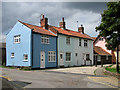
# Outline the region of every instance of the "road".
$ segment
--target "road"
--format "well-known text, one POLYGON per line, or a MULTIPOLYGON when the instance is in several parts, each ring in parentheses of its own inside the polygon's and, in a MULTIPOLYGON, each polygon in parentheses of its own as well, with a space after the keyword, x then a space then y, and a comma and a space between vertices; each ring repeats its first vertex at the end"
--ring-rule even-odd
MULTIPOLYGON (((13 69, 9 69, 3 68, 2 70, 3 76, 7 76, 12 79, 9 81, 12 82, 16 83, 17 86, 20 87, 27 89, 28 88, 110 88, 108 89, 110 90, 114 90, 115 89, 110 89, 111 87, 110 87, 106 85, 101 84, 90 79, 87 77, 91 77, 95 75, 88 75, 82 74, 70 73, 58 72, 54 72, 47 70, 49 71, 45 70, 41 70, 25 71, 17 70, 13 69)), ((109 90, 107 89, 105 89, 107 90, 109 90)))

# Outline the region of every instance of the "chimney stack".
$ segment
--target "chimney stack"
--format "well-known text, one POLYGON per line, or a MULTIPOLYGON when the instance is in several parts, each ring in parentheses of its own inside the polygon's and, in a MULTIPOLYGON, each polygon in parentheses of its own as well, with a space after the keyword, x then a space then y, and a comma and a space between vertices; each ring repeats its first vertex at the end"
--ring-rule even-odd
POLYGON ((41 18, 40 23, 41 27, 45 27, 43 28, 48 29, 48 18, 45 18, 43 14, 42 16, 42 20, 41 18))
POLYGON ((82 24, 81 27, 78 27, 78 32, 84 34, 84 28, 82 24))
POLYGON ((65 25, 64 16, 62 19, 62 22, 59 23, 60 28, 66 29, 65 25))

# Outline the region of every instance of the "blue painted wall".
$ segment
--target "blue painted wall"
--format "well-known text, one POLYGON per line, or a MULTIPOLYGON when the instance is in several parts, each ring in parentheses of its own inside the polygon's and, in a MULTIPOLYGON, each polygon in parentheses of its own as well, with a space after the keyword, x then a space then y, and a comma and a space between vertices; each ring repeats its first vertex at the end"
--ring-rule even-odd
POLYGON ((7 55, 6 66, 31 66, 31 32, 32 34, 31 30, 32 29, 30 29, 24 25, 19 22, 17 22, 10 32, 7 34, 6 41, 6 49, 7 55), (20 40, 21 39, 19 44, 14 44, 14 36, 15 36, 17 35, 21 35, 21 36, 20 40), (24 54, 28 54, 28 61, 25 62, 24 59, 24 54), (11 53, 13 52, 15 56, 13 57, 15 58, 11 58, 11 53))
POLYGON ((41 51, 45 51, 45 68, 50 67, 57 67, 57 47, 56 43, 57 41, 57 37, 49 36, 49 44, 42 44, 41 41, 41 34, 35 34, 34 32, 33 37, 33 68, 40 68, 40 53, 41 51), (48 62, 48 51, 56 51, 56 62, 48 62))

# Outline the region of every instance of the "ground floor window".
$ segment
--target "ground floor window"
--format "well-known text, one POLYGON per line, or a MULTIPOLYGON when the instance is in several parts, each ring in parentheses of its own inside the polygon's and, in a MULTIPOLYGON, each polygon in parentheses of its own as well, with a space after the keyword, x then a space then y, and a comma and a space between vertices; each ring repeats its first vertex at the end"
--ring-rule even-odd
POLYGON ((28 61, 28 55, 26 54, 24 54, 24 61, 28 61))
POLYGON ((12 51, 11 56, 11 58, 14 58, 14 53, 12 51))
POLYGON ((54 51, 49 51, 48 54, 48 61, 51 62, 55 62, 56 60, 56 52, 54 51))
POLYGON ((66 61, 71 61, 71 52, 66 52, 66 61))
POLYGON ((90 54, 86 54, 86 60, 90 60, 90 54))

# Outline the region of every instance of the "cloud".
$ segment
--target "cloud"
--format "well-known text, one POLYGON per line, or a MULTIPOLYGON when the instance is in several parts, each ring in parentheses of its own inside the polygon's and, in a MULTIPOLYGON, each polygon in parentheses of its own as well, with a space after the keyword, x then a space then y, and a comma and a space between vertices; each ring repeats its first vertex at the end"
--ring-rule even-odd
POLYGON ((2 34, 0 34, 0 42, 6 42, 6 35, 2 34))
POLYGON ((5 34, 9 32, 18 20, 20 20, 27 23, 38 25, 40 25, 40 16, 41 14, 45 14, 48 18, 49 20, 49 24, 56 26, 58 26, 59 22, 60 22, 62 17, 63 17, 64 15, 67 26, 67 28, 75 30, 77 30, 77 25, 76 21, 79 21, 78 25, 83 24, 85 28, 85 32, 92 36, 97 36, 97 33, 95 32, 95 28, 98 23, 100 23, 100 13, 106 8, 104 4, 106 3, 80 3, 82 2, 77 3, 73 3, 65 2, 67 3, 57 2, 39 2, 35 3, 23 2, 14 3, 16 2, 3 2, 2 9, 2 20, 3 34, 5 34))

